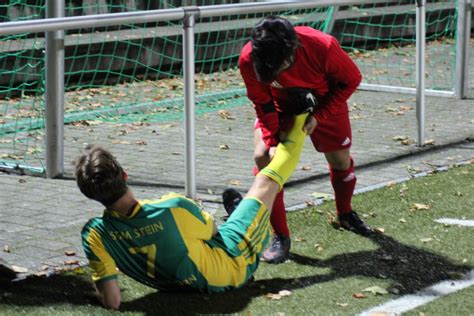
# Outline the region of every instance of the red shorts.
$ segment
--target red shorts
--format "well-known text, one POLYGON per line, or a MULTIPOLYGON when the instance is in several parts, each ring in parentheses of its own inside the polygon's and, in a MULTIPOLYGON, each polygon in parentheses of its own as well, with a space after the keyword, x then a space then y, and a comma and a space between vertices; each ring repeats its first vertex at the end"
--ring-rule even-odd
MULTIPOLYGON (((352 143, 352 131, 348 112, 342 112, 344 113, 339 113, 328 116, 324 121, 318 124, 314 131, 310 136, 315 149, 319 152, 326 153, 340 150, 350 148, 352 143)), ((291 117, 281 116, 280 119, 280 126, 281 130, 285 130, 291 127, 292 122, 291 117)), ((260 121, 257 119, 255 123, 255 129, 260 128, 260 121)))

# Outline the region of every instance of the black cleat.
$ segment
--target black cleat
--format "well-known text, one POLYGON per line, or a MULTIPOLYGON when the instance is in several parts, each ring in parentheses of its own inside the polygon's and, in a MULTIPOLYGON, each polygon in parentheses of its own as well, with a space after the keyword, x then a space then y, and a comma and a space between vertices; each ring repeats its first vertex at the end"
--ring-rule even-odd
POLYGON ((359 218, 358 214, 354 211, 350 211, 349 213, 342 214, 338 216, 340 226, 345 229, 358 234, 365 236, 367 236, 373 233, 373 230, 359 218))
POLYGON ((288 258, 291 245, 291 241, 290 237, 284 236, 280 236, 275 234, 272 240, 270 245, 265 250, 262 255, 262 260, 268 263, 278 264, 284 262, 288 258))
POLYGON ((231 188, 227 188, 229 189, 224 190, 222 194, 222 198, 224 207, 228 215, 229 217, 237 207, 242 200, 243 198, 241 194, 236 190, 231 188))

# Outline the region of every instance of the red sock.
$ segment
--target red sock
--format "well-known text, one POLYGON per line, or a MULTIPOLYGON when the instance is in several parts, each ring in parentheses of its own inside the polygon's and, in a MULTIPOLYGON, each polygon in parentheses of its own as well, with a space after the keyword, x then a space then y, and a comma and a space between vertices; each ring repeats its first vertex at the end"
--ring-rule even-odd
POLYGON ((337 170, 329 166, 330 172, 330 178, 334 191, 337 211, 337 215, 348 213, 352 210, 351 201, 357 180, 354 171, 354 163, 351 156, 351 163, 350 167, 346 170, 337 170))
POLYGON ((274 231, 278 235, 288 237, 290 236, 290 234, 287 222, 285 205, 284 204, 284 190, 282 189, 276 196, 273 206, 270 218, 270 221, 274 231))
MULTIPOLYGON (((273 207, 271 212, 270 221, 273 228, 275 234, 282 236, 289 237, 290 235, 289 229, 287 224, 286 211, 284 201, 284 190, 282 189, 276 196, 274 202, 273 207)), ((259 171, 257 167, 253 167, 253 174, 256 175, 259 171)))

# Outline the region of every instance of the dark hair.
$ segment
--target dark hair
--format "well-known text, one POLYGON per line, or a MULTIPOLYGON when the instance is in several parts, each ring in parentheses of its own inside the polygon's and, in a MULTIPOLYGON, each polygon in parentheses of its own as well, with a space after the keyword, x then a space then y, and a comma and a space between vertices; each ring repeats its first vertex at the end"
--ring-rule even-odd
POLYGON ((275 16, 267 16, 256 25, 252 31, 251 40, 252 49, 251 56, 252 61, 259 81, 269 83, 274 80, 279 70, 285 61, 289 61, 293 55, 295 50, 298 45, 298 40, 294 28, 289 21, 281 17, 275 16))
POLYGON ((108 207, 115 202, 127 192, 127 186, 125 181, 124 172, 122 167, 111 153, 100 146, 96 145, 88 145, 83 154, 74 161, 75 167, 75 177, 79 188, 82 193, 89 198, 97 201, 108 207))

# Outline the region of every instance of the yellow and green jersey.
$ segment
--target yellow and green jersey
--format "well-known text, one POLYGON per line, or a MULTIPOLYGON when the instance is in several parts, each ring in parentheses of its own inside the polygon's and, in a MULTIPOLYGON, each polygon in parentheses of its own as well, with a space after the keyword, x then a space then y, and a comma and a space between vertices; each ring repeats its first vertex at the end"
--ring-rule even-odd
POLYGON ((259 200, 253 199, 245 199, 240 211, 220 227, 218 235, 213 236, 213 218, 192 201, 180 195, 172 194, 157 200, 144 200, 139 202, 129 216, 125 217, 113 211, 106 210, 102 217, 89 220, 82 230, 83 247, 93 271, 92 279, 97 283, 117 277, 117 269, 139 282, 158 289, 172 289, 188 287, 203 291, 215 292, 242 286, 257 268, 260 254, 269 237, 270 232, 269 213, 259 200))

